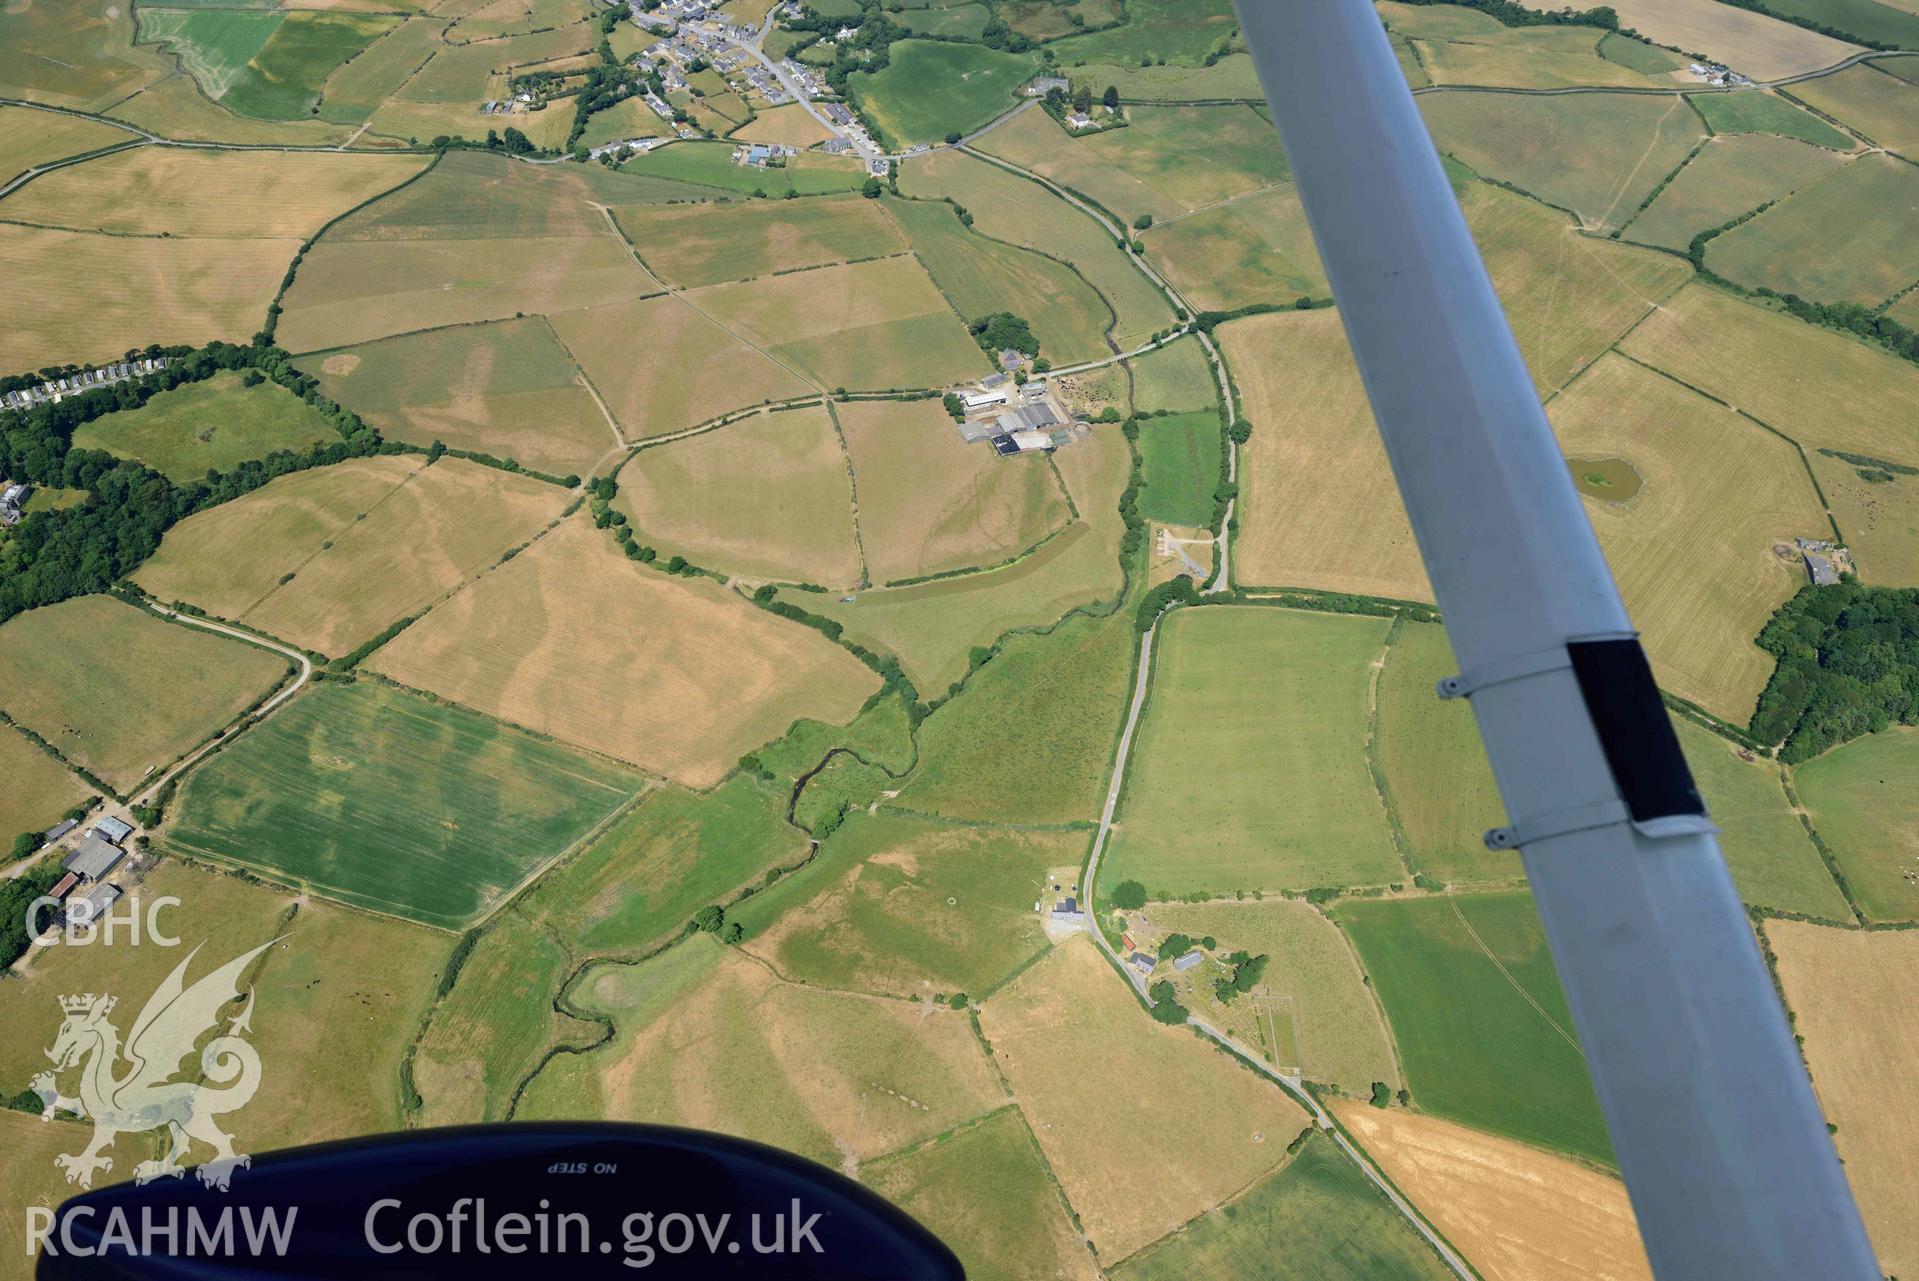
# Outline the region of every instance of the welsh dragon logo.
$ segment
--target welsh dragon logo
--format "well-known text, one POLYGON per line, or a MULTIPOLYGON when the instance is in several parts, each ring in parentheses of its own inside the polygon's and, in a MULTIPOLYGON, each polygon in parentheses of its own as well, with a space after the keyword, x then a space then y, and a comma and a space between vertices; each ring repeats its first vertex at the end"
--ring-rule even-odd
POLYGON ((214 1123, 216 1117, 243 1107, 258 1089, 261 1070, 257 1050, 241 1035, 251 1030, 252 993, 239 1013, 199 1051, 199 1080, 179 1080, 182 1064, 205 1033, 216 1028, 223 1008, 239 997, 239 976, 272 942, 248 952, 187 986, 184 977, 198 947, 162 982, 143 1006, 124 1042, 110 1019, 117 997, 89 994, 60 997, 64 1020, 47 1055, 55 1067, 33 1078, 31 1088, 43 1101, 43 1121, 61 1110, 80 1114, 95 1124, 91 1141, 82 1152, 55 1156, 69 1183, 90 1188, 96 1172, 111 1172, 113 1160, 103 1154, 120 1133, 166 1129, 170 1142, 164 1157, 139 1163, 135 1170, 136 1183, 185 1174, 183 1160, 195 1139, 214 1149, 215 1159, 199 1166, 196 1173, 206 1186, 226 1190, 236 1168, 251 1165, 249 1156, 235 1152, 232 1138, 214 1123), (60 1095, 55 1076, 78 1066, 81 1070, 78 1098, 60 1095))

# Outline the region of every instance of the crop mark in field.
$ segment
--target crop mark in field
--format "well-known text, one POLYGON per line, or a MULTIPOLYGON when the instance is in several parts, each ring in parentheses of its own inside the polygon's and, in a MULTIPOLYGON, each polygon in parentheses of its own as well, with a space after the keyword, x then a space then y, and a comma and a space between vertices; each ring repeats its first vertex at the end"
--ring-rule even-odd
POLYGON ((1583 1049, 1572 1035, 1565 1030, 1513 976, 1487 945, 1460 909, 1456 899, 1448 897, 1448 904, 1453 913, 1475 944, 1508 982, 1523 998, 1583 1060, 1584 1056, 1583 1049))

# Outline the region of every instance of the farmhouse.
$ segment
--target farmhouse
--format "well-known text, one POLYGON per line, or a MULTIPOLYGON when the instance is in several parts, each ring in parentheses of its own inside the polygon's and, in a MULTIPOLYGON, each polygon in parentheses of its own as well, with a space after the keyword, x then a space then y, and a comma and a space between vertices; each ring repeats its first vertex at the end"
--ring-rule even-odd
POLYGON ((1072 129, 1076 131, 1087 129, 1093 127, 1095 122, 1090 116, 1082 112, 1076 110, 1065 113, 1064 118, 1065 123, 1072 129))
POLYGON ((1204 958, 1204 954, 1196 949, 1183 954, 1173 962, 1173 967, 1176 972, 1184 972, 1189 971, 1200 964, 1204 958))
POLYGON ((109 873, 126 855, 124 851, 89 832, 64 862, 62 867, 76 875, 83 881, 97 881, 109 873))
POLYGON ((4 489, 0 489, 0 526, 11 526, 17 524, 23 517, 25 504, 31 493, 31 487, 23 483, 6 484, 4 489))
POLYGON ((1155 965, 1155 959, 1150 955, 1143 952, 1135 951, 1128 957, 1128 962, 1143 974, 1150 974, 1155 965))

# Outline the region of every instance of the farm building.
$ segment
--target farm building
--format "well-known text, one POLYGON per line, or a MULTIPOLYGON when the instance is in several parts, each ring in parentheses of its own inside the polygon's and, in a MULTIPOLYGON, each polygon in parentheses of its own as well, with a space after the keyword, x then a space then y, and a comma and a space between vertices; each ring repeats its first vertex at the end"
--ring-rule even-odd
POLYGON ((123 850, 90 833, 78 844, 75 850, 64 862, 65 869, 75 874, 85 881, 97 881, 108 873, 126 856, 123 850))
POLYGON ((1050 405, 1042 401, 1009 409, 997 417, 997 428, 1000 433, 1009 435, 1023 431, 1042 430, 1059 424, 1062 420, 1050 405))
POLYGON ((1150 955, 1143 952, 1134 951, 1128 958, 1128 962, 1143 974, 1149 974, 1155 966, 1155 959, 1150 955))
POLYGON ((70 919, 81 925, 95 920, 111 906, 122 894, 119 886, 100 882, 83 894, 78 894, 67 900, 67 909, 70 919))
POLYGON ((1030 97, 1043 97, 1056 90, 1062 94, 1071 93, 1071 84, 1067 78, 1058 76, 1039 76, 1030 81, 1026 87, 1026 95, 1030 97))
POLYGON ((59 840, 77 826, 77 819, 65 819, 44 833, 44 843, 51 844, 59 840))
POLYGON ((961 397, 965 409, 970 412, 984 409, 994 405, 1004 405, 1007 400, 1007 392, 1003 388, 999 389, 963 393, 961 397))
POLYGON ((1054 909, 1054 915, 1065 916, 1077 915, 1079 910, 1076 898, 1072 896, 1068 896, 1057 903, 1054 909))
POLYGON ((68 872, 55 883, 48 892, 48 896, 57 901, 63 900, 80 882, 79 876, 72 872, 68 872))
POLYGON ((122 843, 134 830, 131 825, 120 819, 109 816, 103 817, 94 824, 91 833, 117 845, 122 843))
POLYGON ((1193 950, 1182 955, 1173 962, 1173 967, 1176 972, 1186 972, 1199 965, 1204 960, 1204 954, 1198 950, 1193 950))

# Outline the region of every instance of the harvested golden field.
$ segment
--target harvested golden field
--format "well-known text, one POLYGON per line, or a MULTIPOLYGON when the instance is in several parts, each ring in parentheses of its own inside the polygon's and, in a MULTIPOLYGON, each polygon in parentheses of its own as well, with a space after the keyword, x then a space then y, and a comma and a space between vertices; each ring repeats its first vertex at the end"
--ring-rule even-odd
POLYGON ((1835 1140, 1884 1272, 1895 1277, 1919 1272, 1919 1220, 1912 1214, 1912 1190, 1919 1178, 1919 970, 1919 931, 1864 932, 1776 919, 1764 923, 1789 1008, 1793 1009, 1817 1093, 1829 1122, 1837 1126, 1835 1140))
POLYGON ((223 240, 123 237, 0 224, 0 275, 9 286, 0 292, 0 367, 19 370, 54 364, 119 359, 126 350, 154 343, 199 345, 216 338, 245 344, 260 327, 298 242, 294 240, 223 240))
MULTIPOLYGON (((1854 46, 1758 13, 1743 10, 1712 0, 1619 0, 1613 6, 1621 26, 1636 29, 1649 41, 1708 56, 1762 82, 1829 67, 1862 50, 1854 46)), ((1554 8, 1550 0, 1524 0, 1528 7, 1544 10, 1554 8)))
POLYGON ((1806 102, 1879 145, 1909 157, 1919 150, 1919 86, 1888 69, 1903 60, 1863 63, 1832 75, 1792 85, 1790 95, 1806 102))
POLYGON ((1264 586, 1297 586, 1430 601, 1430 589, 1338 314, 1330 309, 1248 317, 1220 327, 1216 336, 1241 388, 1244 415, 1256 428, 1240 455, 1239 531, 1234 546, 1234 580, 1264 586))
POLYGON ((861 391, 938 386, 982 373, 988 360, 917 260, 898 257, 863 263, 840 265, 749 282, 718 285, 688 292, 687 301, 739 337, 830 387, 843 386, 861 391))
POLYGON ((1625 1187, 1616 1179, 1533 1148, 1400 1108, 1378 1109, 1356 1101, 1333 1100, 1331 1110, 1393 1182, 1488 1281, 1552 1281, 1573 1277, 1604 1281, 1652 1281, 1625 1187))
POLYGON ((1088 938, 1072 937, 979 1007, 981 1028, 1101 1261, 1114 1263, 1223 1201, 1284 1160, 1286 1146, 1306 1123, 1305 1112, 1277 1086, 1198 1041, 1188 1030, 1156 1024, 1088 938), (1164 1114, 1175 1108, 1178 1145, 1142 1145, 1140 1133, 1114 1119, 1164 1114))
POLYGON ((709 580, 676 578, 626 560, 610 535, 583 518, 569 521, 435 610, 375 655, 370 664, 389 676, 566 742, 628 761, 697 788, 717 784, 743 753, 776 737, 802 716, 843 725, 877 686, 877 678, 852 656, 809 629, 778 619, 709 580))
POLYGON ((836 407, 856 477, 860 531, 870 579, 881 584, 926 576, 955 569, 1000 564, 1025 551, 1072 519, 1063 491, 1045 455, 1002 457, 984 443, 967 445, 938 401, 898 402, 847 402, 836 407))
POLYGON ((0 839, 10 839, 14 834, 51 827, 65 811, 91 794, 91 788, 23 735, 10 728, 0 727, 0 791, 0 839))
MULTIPOLYGON (((1661 81, 1655 73, 1638 70, 1605 57, 1598 51, 1605 33, 1593 27, 1551 25, 1509 28, 1490 15, 1457 6, 1417 6, 1388 2, 1377 6, 1391 33, 1411 44, 1420 67, 1435 84, 1544 89, 1578 86, 1646 88, 1661 81)), ((1684 66, 1684 62, 1654 55, 1656 61, 1684 66)))
POLYGON ((23 107, 0 105, 0 185, 28 170, 60 159, 135 140, 136 135, 101 121, 23 107))
POLYGON ((651 290, 650 282, 616 236, 479 239, 421 239, 363 242, 326 237, 306 254, 286 301, 276 336, 282 346, 295 352, 350 345, 426 328, 511 318, 517 313, 548 313, 628 300, 651 290))
POLYGON ((620 211, 619 223, 652 273, 676 288, 688 288, 903 252, 909 248, 896 223, 877 202, 854 195, 789 201, 757 201, 710 206, 690 205, 640 206, 620 211))
POLYGON ((273 687, 289 668, 284 656, 188 625, 172 623, 107 596, 86 596, 18 614, 0 629, 0 710, 56 747, 62 754, 125 793, 152 770, 163 768, 219 731, 273 687))
POLYGON ((153 49, 134 47, 135 23, 131 5, 123 0, 9 0, 0 7, 0 95, 24 98, 93 112, 105 109, 166 72, 169 63, 153 49))
POLYGON ((554 330, 598 390, 629 441, 686 429, 753 404, 797 398, 816 389, 788 364, 752 348, 677 297, 661 296, 552 315, 554 330))
POLYGON ((829 141, 836 135, 813 116, 804 105, 795 102, 759 111, 751 122, 729 135, 734 140, 760 142, 806 148, 829 141))
POLYGON ((235 501, 197 514, 176 525, 135 578, 160 600, 188 600, 212 612, 330 655, 341 655, 403 617, 420 611, 538 531, 567 503, 568 492, 543 482, 447 457, 428 467, 416 456, 382 456, 291 474, 235 501))
POLYGON ((831 992, 784 982, 762 965, 702 935, 637 968, 610 966, 590 971, 571 991, 573 1002, 614 1022, 615 1035, 602 1049, 553 1060, 529 1085, 518 1115, 527 1119, 590 1116, 711 1129, 773 1144, 854 1174, 864 1160, 897 1151, 1002 1104, 1005 1096, 964 1015, 918 1003, 831 992))
POLYGON ((1912 427, 1919 419, 1919 370, 1846 335, 1819 328, 1697 285, 1682 292, 1650 316, 1621 343, 1621 350, 1736 406, 1801 444, 1866 581, 1884 584, 1919 583, 1919 481, 1904 476, 1890 484, 1871 484, 1859 476, 1860 465, 1821 451, 1830 450, 1919 467, 1919 444, 1912 427))
POLYGON ((668 556, 679 552, 698 565, 754 577, 848 588, 861 583, 861 563, 854 522, 852 484, 846 454, 826 407, 818 406, 752 416, 726 426, 642 451, 621 469, 616 506, 630 517, 639 539, 668 556))
POLYGON ((149 146, 127 150, 62 169, 40 178, 6 199, 7 217, 25 222, 122 235, 165 235, 177 238, 304 239, 342 213, 407 180, 425 167, 426 157, 266 150, 229 151, 149 146))
POLYGON ((1831 533, 1817 495, 1792 445, 1703 396, 1615 354, 1606 356, 1548 406, 1563 453, 1575 460, 1622 460, 1638 474, 1642 488, 1621 502, 1588 497, 1583 501, 1635 623, 1642 630, 1660 685, 1735 723, 1744 724, 1773 669, 1774 659, 1751 642, 1774 610, 1802 586, 1805 572, 1797 555, 1778 556, 1773 545, 1831 533))

